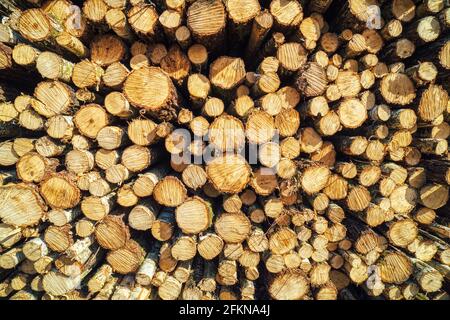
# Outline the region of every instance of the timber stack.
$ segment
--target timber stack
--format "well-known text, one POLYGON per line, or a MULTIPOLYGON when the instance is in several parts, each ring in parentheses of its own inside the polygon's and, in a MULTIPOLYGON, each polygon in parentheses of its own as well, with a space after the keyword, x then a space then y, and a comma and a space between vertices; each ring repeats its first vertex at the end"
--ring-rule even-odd
POLYGON ((299 300, 372 299, 449 299, 450 279, 450 163, 448 141, 450 134, 450 8, 447 0, 268 0, 161 0, 153 2, 138 0, 2 0, 0 32, 0 298, 13 300, 108 299, 214 300, 293 299, 299 300))

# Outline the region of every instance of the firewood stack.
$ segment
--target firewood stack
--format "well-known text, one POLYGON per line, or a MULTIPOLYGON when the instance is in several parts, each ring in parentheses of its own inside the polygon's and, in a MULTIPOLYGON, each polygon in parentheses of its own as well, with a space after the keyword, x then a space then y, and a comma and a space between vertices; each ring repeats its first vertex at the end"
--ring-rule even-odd
POLYGON ((5 299, 98 299, 184 299, 188 300, 319 299, 449 299, 450 279, 450 163, 448 143, 450 132, 450 8, 445 0, 271 0, 159 0, 154 2, 135 0, 2 0, 0 4, 0 243, 0 298, 5 299))

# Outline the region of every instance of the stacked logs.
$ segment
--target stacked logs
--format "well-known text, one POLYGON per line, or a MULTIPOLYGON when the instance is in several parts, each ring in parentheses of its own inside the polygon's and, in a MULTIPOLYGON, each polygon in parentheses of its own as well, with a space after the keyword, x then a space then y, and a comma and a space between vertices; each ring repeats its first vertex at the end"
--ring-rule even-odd
POLYGON ((450 68, 450 9, 446 1, 298 0, 161 0, 152 4, 137 0, 126 1, 86 0, 80 7, 68 0, 5 0, 0 3, 0 220, 0 297, 6 299, 161 299, 165 300, 256 299, 448 299, 450 264, 449 166, 450 102, 448 95, 450 68))

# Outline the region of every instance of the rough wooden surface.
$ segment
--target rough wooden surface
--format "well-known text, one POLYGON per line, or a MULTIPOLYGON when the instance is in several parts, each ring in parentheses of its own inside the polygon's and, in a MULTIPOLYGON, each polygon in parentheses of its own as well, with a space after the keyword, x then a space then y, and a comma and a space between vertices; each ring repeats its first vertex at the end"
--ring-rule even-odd
POLYGON ((348 299, 449 299, 450 245, 449 183, 450 85, 449 8, 445 1, 309 0, 210 0, 112 1, 102 0, 74 1, 49 0, 43 1, 0 1, 0 299, 90 299, 103 300, 136 299, 149 300, 270 299, 325 300, 348 299))

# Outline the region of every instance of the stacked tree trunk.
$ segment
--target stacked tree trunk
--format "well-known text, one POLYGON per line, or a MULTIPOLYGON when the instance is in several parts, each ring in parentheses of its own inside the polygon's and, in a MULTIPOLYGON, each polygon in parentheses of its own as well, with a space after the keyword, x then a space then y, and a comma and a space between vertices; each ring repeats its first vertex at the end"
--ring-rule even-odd
POLYGON ((446 1, 309 0, 197 0, 127 1, 87 0, 82 3, 65 0, 28 1, 0 1, 0 257, 0 299, 197 300, 272 299, 323 300, 348 299, 449 299, 450 277, 450 163, 448 141, 450 134, 450 9, 446 1))

